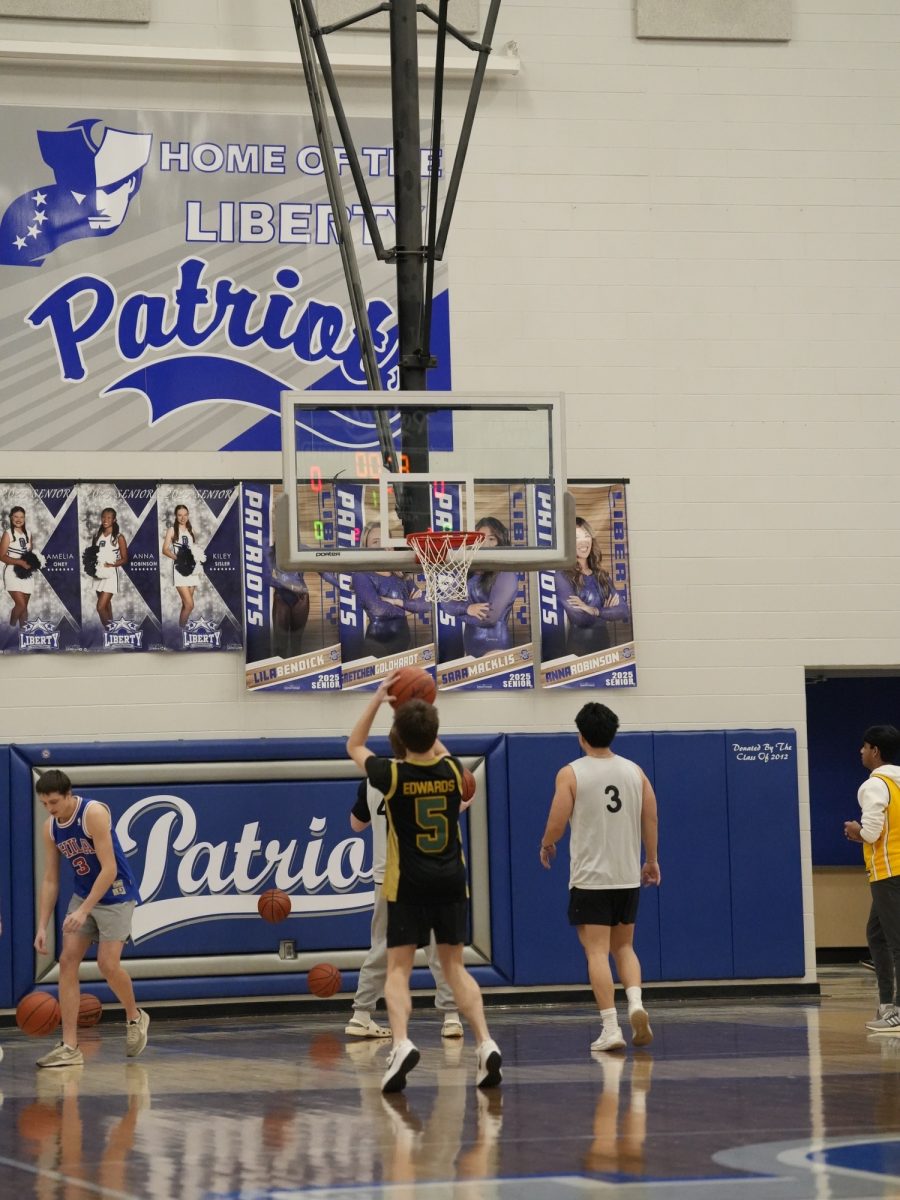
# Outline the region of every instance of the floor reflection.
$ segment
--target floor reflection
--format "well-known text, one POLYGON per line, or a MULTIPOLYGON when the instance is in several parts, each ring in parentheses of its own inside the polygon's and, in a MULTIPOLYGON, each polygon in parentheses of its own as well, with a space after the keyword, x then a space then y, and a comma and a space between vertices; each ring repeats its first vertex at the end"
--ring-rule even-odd
POLYGON ((504 1054, 504 1085, 483 1094, 474 1087, 472 1037, 449 1043, 423 1021, 415 1028, 422 1059, 404 1093, 385 1099, 379 1088, 389 1046, 344 1038, 342 1018, 291 1016, 185 1021, 154 1020, 154 1039, 138 1063, 127 1060, 114 1028, 85 1031, 85 1067, 38 1072, 33 1061, 48 1045, 7 1028, 0 1036, 6 1054, 0 1065, 0 1200, 286 1200, 308 1194, 320 1200, 554 1200, 628 1188, 622 1195, 673 1200, 855 1200, 900 1197, 900 1037, 868 1036, 864 1026, 872 1011, 871 978, 861 970, 823 976, 823 1001, 660 1003, 651 1010, 656 1038, 650 1050, 590 1054, 599 1019, 586 1005, 494 1009, 490 1023, 504 1054))

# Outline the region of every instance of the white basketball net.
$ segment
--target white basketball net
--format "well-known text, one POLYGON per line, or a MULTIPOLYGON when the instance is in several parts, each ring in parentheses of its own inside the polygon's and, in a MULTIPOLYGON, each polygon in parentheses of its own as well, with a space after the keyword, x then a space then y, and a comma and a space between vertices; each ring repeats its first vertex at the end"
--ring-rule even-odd
POLYGON ((467 598, 467 577, 470 564, 484 540, 484 534, 480 532, 438 533, 430 531, 407 535, 407 541, 416 554, 425 578, 425 593, 428 600, 438 603, 450 600, 462 600, 467 598))

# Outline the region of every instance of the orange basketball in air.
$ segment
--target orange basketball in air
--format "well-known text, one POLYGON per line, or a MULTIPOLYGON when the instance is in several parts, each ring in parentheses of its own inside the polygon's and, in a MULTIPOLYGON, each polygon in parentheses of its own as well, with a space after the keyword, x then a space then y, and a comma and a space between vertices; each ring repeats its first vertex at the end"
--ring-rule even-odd
POLYGON ((308 973, 308 985, 310 992, 317 996, 325 998, 332 996, 341 989, 342 983, 341 974, 337 967, 329 963, 321 963, 313 966, 308 973))
POLYGON ((260 895, 258 902, 258 910, 263 919, 271 923, 278 923, 284 920, 291 913, 291 900, 289 895, 283 891, 275 888, 266 891, 260 895))
POLYGON ((420 699, 432 705, 436 699, 437 691, 436 681, 431 674, 419 667, 412 666, 399 669, 390 687, 389 697, 392 707, 396 708, 412 699, 420 699))

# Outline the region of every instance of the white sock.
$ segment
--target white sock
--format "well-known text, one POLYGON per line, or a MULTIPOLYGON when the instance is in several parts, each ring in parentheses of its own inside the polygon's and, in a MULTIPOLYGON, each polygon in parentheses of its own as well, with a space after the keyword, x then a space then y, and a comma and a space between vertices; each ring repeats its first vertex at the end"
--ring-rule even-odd
POLYGON ((353 1019, 363 1024, 367 1024, 370 1019, 370 1013, 365 1010, 358 1010, 354 1009, 353 1015, 353 1019))
POLYGON ((638 1114, 646 1113, 646 1095, 644 1091, 632 1089, 631 1098, 631 1112, 638 1114))
POLYGON ((619 1024, 615 1007, 600 1011, 600 1015, 602 1020, 604 1032, 616 1032, 619 1028, 619 1024))
POLYGON ((626 994, 629 1016, 634 1010, 643 1008, 642 1001, 642 990, 640 986, 626 987, 626 994))

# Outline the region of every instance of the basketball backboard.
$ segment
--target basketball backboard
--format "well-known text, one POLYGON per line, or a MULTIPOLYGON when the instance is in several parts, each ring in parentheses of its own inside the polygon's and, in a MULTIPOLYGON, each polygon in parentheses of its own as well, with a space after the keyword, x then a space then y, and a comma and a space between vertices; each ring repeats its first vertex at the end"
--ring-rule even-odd
POLYGON ((295 571, 416 570, 416 559, 404 535, 430 528, 440 532, 481 529, 490 536, 478 552, 478 569, 542 570, 568 566, 574 562, 574 504, 566 491, 563 400, 561 394, 470 394, 439 392, 307 392, 283 394, 282 429, 284 492, 276 518, 276 556, 280 567, 295 571))

